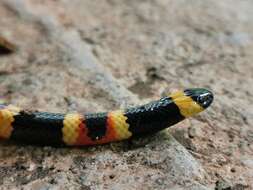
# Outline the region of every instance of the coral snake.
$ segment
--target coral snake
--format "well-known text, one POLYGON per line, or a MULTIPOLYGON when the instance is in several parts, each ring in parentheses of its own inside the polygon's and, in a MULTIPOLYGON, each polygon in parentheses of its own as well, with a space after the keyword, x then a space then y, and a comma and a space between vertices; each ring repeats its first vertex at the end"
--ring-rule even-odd
POLYGON ((133 136, 160 131, 181 121, 187 117, 197 114, 207 108, 213 102, 213 94, 208 90, 200 88, 195 88, 182 91, 178 91, 160 99, 141 106, 108 112, 83 114, 77 113, 72 113, 62 114, 23 110, 17 107, 10 105, 0 105, 0 139, 8 139, 23 143, 47 145, 73 145, 77 146, 82 145, 89 145, 100 144, 127 139, 133 136))

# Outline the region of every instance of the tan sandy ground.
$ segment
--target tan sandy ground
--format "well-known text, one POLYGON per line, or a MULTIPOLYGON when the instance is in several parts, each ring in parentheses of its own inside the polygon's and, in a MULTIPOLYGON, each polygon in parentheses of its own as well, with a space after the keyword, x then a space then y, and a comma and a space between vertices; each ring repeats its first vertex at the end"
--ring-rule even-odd
POLYGON ((196 190, 217 189, 222 190, 253 189, 253 36, 253 2, 249 0, 240 1, 234 0, 213 1, 191 0, 103 0, 25 0, 0 0, 0 35, 4 36, 17 45, 19 50, 12 55, 0 57, 0 90, 2 98, 7 102, 27 108, 56 112, 64 112, 74 110, 85 112, 100 111, 147 102, 173 90, 194 87, 207 87, 215 93, 215 101, 210 109, 197 117, 189 119, 166 131, 143 139, 134 139, 130 141, 102 146, 79 148, 61 148, 28 146, 6 143, 0 143, 0 189, 176 189, 189 189, 196 190))

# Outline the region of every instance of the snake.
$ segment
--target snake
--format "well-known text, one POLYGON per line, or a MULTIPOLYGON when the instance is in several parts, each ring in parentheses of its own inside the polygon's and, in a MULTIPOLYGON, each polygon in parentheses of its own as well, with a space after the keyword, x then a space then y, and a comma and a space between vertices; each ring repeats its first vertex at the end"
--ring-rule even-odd
POLYGON ((12 105, 0 104, 0 140, 11 140, 16 142, 41 145, 48 145, 79 146, 103 144, 118 141, 125 140, 135 136, 155 133, 171 126, 189 117, 197 114, 209 107, 213 100, 213 93, 207 89, 201 88, 191 88, 176 92, 163 96, 158 100, 139 106, 105 112, 91 113, 86 113, 70 112, 65 114, 61 113, 54 113, 26 110, 12 105))

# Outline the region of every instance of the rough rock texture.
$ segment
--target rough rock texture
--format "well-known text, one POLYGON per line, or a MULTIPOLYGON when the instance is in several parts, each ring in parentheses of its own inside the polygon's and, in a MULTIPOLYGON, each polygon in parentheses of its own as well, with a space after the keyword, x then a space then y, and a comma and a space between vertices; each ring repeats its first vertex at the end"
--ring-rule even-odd
POLYGON ((172 189, 176 190, 187 189, 197 190, 218 189, 253 189, 253 62, 253 2, 249 0, 240 1, 232 0, 215 1, 189 0, 109 0, 105 1, 97 0, 42 0, 0 0, 0 34, 17 45, 18 51, 12 55, 0 56, 0 90, 3 100, 23 107, 56 112, 64 112, 74 110, 85 112, 106 110, 146 102, 172 90, 193 87, 207 87, 215 93, 215 101, 211 108, 201 115, 187 120, 174 127, 153 136, 102 146, 79 148, 62 148, 29 146, 6 143, 0 143, 0 189, 172 189))

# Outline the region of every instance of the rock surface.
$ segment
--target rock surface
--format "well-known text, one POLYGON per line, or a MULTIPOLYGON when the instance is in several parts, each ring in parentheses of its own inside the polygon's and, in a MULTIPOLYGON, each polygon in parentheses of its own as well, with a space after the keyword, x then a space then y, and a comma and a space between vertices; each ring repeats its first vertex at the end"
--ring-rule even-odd
POLYGON ((72 0, 47 0, 41 1, 1 0, 0 5, 0 34, 18 46, 18 51, 12 55, 0 56, 0 91, 4 101, 26 108, 63 112, 74 110, 85 112, 101 111, 143 103, 158 98, 162 94, 172 90, 193 87, 205 87, 211 89, 215 95, 214 105, 203 114, 185 121, 172 128, 155 135, 140 139, 100 146, 80 148, 62 148, 29 146, 6 143, 0 143, 0 189, 171 189, 175 190, 188 189, 196 190, 221 189, 253 189, 253 85, 253 2, 249 0, 239 1, 231 0, 217 1, 185 0, 153 0, 129 1, 110 0, 104 1, 72 0))

